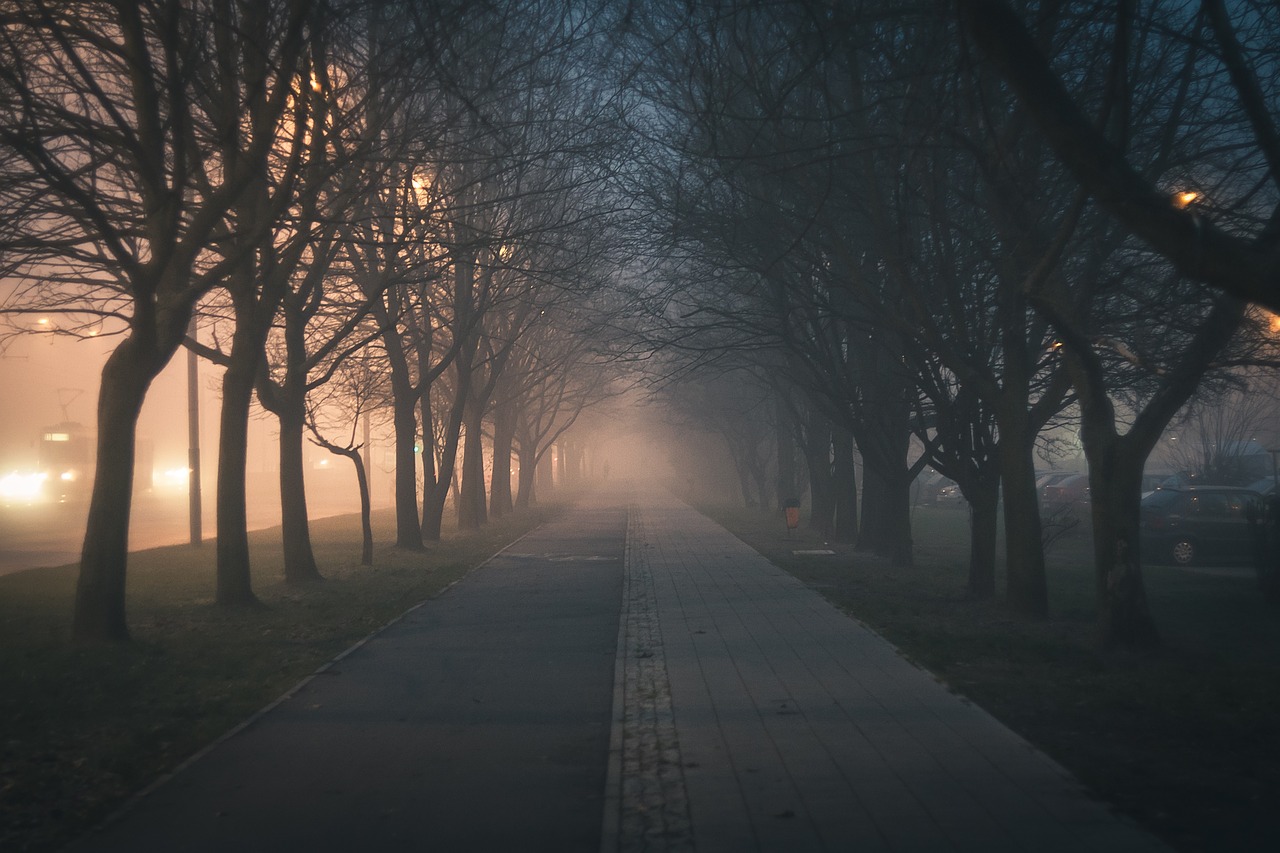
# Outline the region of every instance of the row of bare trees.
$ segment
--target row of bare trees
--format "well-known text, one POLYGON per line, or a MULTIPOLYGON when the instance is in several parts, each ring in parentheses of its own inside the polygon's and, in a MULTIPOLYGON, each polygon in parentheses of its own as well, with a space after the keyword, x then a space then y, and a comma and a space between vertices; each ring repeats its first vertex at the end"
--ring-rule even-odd
POLYGON ((387 411, 394 429, 396 545, 417 550, 440 536, 447 497, 457 483, 459 524, 471 528, 534 499, 538 463, 584 407, 610 389, 591 335, 608 305, 601 288, 618 254, 611 178, 621 149, 614 93, 598 83, 600 9, 583 3, 345 2, 326 0, 170 0, 63 2, 24 0, 5 6, 0 57, 0 250, 6 281, 0 308, 7 316, 58 313, 63 333, 118 336, 101 378, 96 470, 80 567, 73 632, 80 639, 126 639, 125 580, 136 425, 149 384, 184 344, 222 366, 217 491, 217 602, 253 602, 245 506, 247 424, 255 400, 278 420, 285 575, 292 582, 320 578, 308 531, 302 455, 306 437, 354 461, 362 488, 366 562, 372 559, 366 474, 361 463, 361 425, 387 411), (518 492, 511 486, 512 454, 520 458, 518 492), (485 435, 494 461, 486 483, 485 435))
POLYGON ((891 0, 675 3, 266 0, 19 1, 5 6, 0 65, 0 268, 7 278, 1 310, 59 312, 64 332, 118 335, 100 391, 98 467, 81 565, 76 635, 122 639, 129 499, 136 421, 150 382, 184 343, 224 366, 218 481, 218 602, 252 601, 244 505, 246 424, 254 398, 279 420, 287 577, 300 581, 319 576, 307 537, 301 449, 306 435, 359 463, 357 426, 371 411, 388 412, 395 437, 396 545, 416 549, 437 536, 454 486, 460 524, 471 528, 534 494, 538 461, 586 403, 609 390, 603 354, 639 355, 685 381, 685 409, 719 420, 747 493, 769 500, 763 458, 774 457, 778 499, 808 483, 818 525, 906 565, 912 560, 910 484, 926 464, 957 481, 973 509, 970 591, 994 595, 998 520, 1003 513, 1009 604, 1032 616, 1047 613, 1048 596, 1035 482, 1035 446, 1051 425, 1076 421, 1091 474, 1100 635, 1104 645, 1152 643, 1157 635, 1146 608, 1137 533, 1139 476, 1160 435, 1211 370, 1265 361, 1265 317, 1245 300, 1273 307, 1280 154, 1274 111, 1280 72, 1268 56, 1280 23, 1273 4, 1206 0, 1169 11, 1156 2, 951 0, 906 7, 891 0), (486 484, 483 433, 500 463, 486 484))
POLYGON ((664 370, 739 389, 769 388, 789 416, 773 418, 806 452, 815 515, 824 531, 834 529, 834 466, 848 471, 846 435, 862 460, 861 494, 859 543, 904 565, 911 561, 910 483, 926 464, 956 481, 973 509, 969 588, 974 595, 994 594, 998 515, 1003 512, 1008 604, 1028 615, 1045 615, 1049 607, 1034 452, 1045 430, 1067 418, 1077 423, 1090 473, 1100 639, 1104 646, 1153 644, 1159 638, 1146 605, 1137 537, 1142 467, 1162 433, 1211 370, 1267 361, 1267 317, 1240 297, 1275 307, 1273 245, 1280 190, 1273 124, 1279 74, 1265 52, 1280 31, 1275 7, 1246 3, 1231 11, 1215 0, 1169 10, 1156 2, 1011 4, 994 0, 904 6, 889 1, 852 4, 799 0, 765 5, 727 0, 698 6, 654 4, 632 20, 635 89, 655 126, 639 196, 652 210, 653 276, 639 292, 651 320, 647 338, 668 353, 664 370))

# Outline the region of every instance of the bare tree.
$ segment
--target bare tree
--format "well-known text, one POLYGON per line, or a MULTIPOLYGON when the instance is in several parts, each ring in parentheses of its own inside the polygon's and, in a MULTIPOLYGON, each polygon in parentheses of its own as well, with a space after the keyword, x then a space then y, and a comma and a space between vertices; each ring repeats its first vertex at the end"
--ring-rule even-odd
POLYGON ((104 367, 98 411, 98 453, 77 592, 74 632, 79 639, 122 640, 128 637, 124 604, 127 546, 137 418, 149 385, 183 342, 195 303, 248 260, 236 250, 210 256, 213 244, 250 250, 268 221, 238 219, 269 156, 304 62, 304 43, 311 3, 301 0, 256 3, 212 0, 182 4, 164 2, 55 4, 32 0, 7 6, 0 66, 0 149, 7 168, 0 200, 5 264, 15 284, 3 303, 6 312, 40 309, 61 313, 73 328, 97 326, 122 338, 104 367))
POLYGON ((1054 62, 1078 68, 1084 56, 1100 57, 1092 74, 1079 75, 1081 101, 1071 96, 1034 38, 1004 3, 960 2, 961 20, 1080 185, 1127 230, 1167 260, 1177 274, 1169 274, 1135 246, 1112 252, 1095 275, 1048 275, 1032 295, 1037 309, 1054 323, 1082 410, 1081 436, 1089 463, 1101 643, 1105 646, 1155 644, 1159 637, 1147 606, 1138 545, 1138 503, 1143 465, 1168 423, 1193 394, 1202 377, 1225 354, 1245 316, 1244 305, 1232 297, 1212 298, 1186 282, 1204 282, 1228 293, 1264 299, 1266 277, 1257 266, 1270 250, 1279 195, 1270 125, 1259 72, 1273 66, 1255 62, 1260 39, 1276 32, 1275 10, 1256 7, 1248 18, 1251 31, 1241 38, 1215 0, 1170 12, 1138 1, 1103 8, 1089 4, 1064 6, 1097 22, 1060 44, 1054 62), (1118 393, 1129 397, 1123 409, 1115 406, 1118 393))
POLYGON ((1208 483, 1245 486, 1272 474, 1272 461, 1267 451, 1276 446, 1277 413, 1280 409, 1280 398, 1275 375, 1269 371, 1234 372, 1226 382, 1216 383, 1219 387, 1202 387, 1171 424, 1165 434, 1164 450, 1159 459, 1174 472, 1188 472, 1208 483))
POLYGON ((386 389, 384 376, 370 366, 378 361, 370 346, 354 358, 334 360, 332 376, 329 381, 311 388, 307 394, 305 422, 315 444, 350 461, 356 473, 361 508, 362 550, 361 565, 373 565, 374 547, 371 520, 371 500, 368 467, 365 462, 368 455, 374 418, 385 412, 386 389), (358 441, 357 433, 361 431, 363 435, 358 441))
POLYGON ((411 98, 412 76, 391 77, 387 69, 403 67, 409 45, 385 32, 388 24, 373 13, 328 21, 330 32, 311 36, 312 78, 307 96, 317 103, 297 132, 305 135, 305 160, 295 181, 298 201, 286 226, 308 243, 292 269, 278 269, 289 278, 280 298, 276 324, 268 336, 266 359, 256 378, 257 397, 262 406, 276 416, 280 427, 280 490, 285 576, 292 583, 320 578, 310 540, 303 465, 303 434, 307 419, 307 398, 339 369, 345 359, 365 346, 376 333, 364 320, 381 294, 355 286, 350 268, 344 266, 341 239, 342 223, 385 178, 395 179, 396 172, 388 153, 395 150, 385 125, 399 103, 411 98))
MULTIPOLYGON (((1152 169, 1127 147, 1125 138, 1110 132, 1106 113, 1095 121, 1006 0, 959 0, 955 5, 964 29, 991 61, 1084 189, 1124 227, 1170 261, 1182 275, 1279 312, 1280 221, 1280 143, 1274 99, 1280 71, 1272 60, 1280 12, 1273 3, 1248 1, 1229 5, 1221 0, 1201 0, 1197 7, 1180 7, 1175 13, 1133 0, 1104 8, 1092 3, 1080 4, 1081 14, 1106 23, 1086 30, 1117 57, 1114 78, 1127 98, 1128 62, 1138 38, 1171 40, 1186 46, 1183 62, 1165 70, 1182 76, 1184 83, 1172 82, 1168 90, 1174 98, 1186 99, 1192 79, 1198 91, 1213 90, 1185 119, 1184 127, 1212 128, 1202 147, 1190 149, 1174 169, 1152 169), (1225 157, 1237 158, 1231 181, 1239 191, 1228 194, 1214 190, 1220 174, 1213 164, 1225 157)), ((1123 115, 1122 102, 1110 115, 1123 115)))
POLYGON ((510 377, 515 387, 511 392, 515 413, 514 436, 519 462, 518 488, 515 501, 516 508, 527 508, 535 503, 539 472, 550 473, 550 450, 575 424, 583 411, 606 396, 609 375, 592 353, 589 336, 573 322, 555 312, 521 341, 514 355, 510 377))

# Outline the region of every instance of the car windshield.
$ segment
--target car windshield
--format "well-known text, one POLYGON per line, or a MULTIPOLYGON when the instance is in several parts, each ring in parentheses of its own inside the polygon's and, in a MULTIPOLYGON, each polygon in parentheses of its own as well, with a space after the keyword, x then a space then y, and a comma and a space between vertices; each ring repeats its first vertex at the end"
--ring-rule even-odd
POLYGON ((1157 509, 1164 509, 1175 503, 1181 495, 1180 491, 1164 489, 1166 490, 1158 490, 1153 492, 1143 499, 1141 503, 1144 508, 1157 509))

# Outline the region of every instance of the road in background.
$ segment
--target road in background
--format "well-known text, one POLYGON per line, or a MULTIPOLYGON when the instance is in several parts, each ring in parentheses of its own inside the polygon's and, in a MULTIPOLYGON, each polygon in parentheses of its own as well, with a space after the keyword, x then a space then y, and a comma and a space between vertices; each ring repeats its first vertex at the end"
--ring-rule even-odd
MULTIPOLYGON (((0 575, 37 568, 63 565, 78 562, 85 529, 87 502, 82 501, 36 505, 0 506, 0 575)), ((156 490, 135 495, 131 516, 130 551, 190 542, 188 499, 185 492, 156 490)), ((359 511, 358 497, 346 492, 330 492, 317 489, 313 497, 309 486, 308 507, 312 519, 359 511)), ((265 490, 252 496, 247 505, 249 530, 259 530, 279 525, 281 517, 277 492, 265 490)), ((215 535, 214 494, 211 486, 204 495, 203 538, 208 541, 215 535)))

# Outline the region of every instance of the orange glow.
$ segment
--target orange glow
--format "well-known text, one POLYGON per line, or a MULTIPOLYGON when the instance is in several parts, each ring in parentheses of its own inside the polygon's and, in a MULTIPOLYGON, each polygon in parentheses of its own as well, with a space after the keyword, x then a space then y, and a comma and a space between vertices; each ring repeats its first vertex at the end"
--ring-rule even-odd
POLYGON ((1280 333, 1280 315, 1268 311, 1266 312, 1269 330, 1273 334, 1280 333))
POLYGON ((1200 194, 1194 191, 1184 191, 1175 194, 1175 205, 1180 209, 1184 209, 1198 199, 1200 194))

